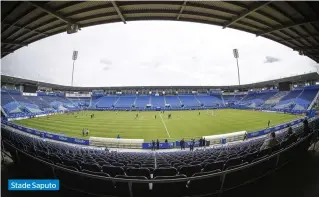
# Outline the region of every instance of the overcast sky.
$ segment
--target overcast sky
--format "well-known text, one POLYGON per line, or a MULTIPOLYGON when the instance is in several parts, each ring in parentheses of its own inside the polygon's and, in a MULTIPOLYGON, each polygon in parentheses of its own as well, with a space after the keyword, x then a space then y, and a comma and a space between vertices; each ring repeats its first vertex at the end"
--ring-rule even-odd
POLYGON ((239 64, 242 84, 256 82, 315 71, 317 64, 307 57, 298 55, 295 51, 282 45, 267 39, 243 32, 227 28, 223 29, 217 26, 185 22, 155 21, 143 21, 139 22, 116 23, 85 28, 75 34, 70 35, 63 33, 35 42, 12 53, 1 60, 1 73, 7 75, 51 83, 66 85, 71 85, 72 61, 72 50, 79 50, 79 55, 75 63, 74 86, 156 86, 185 85, 232 85, 238 83, 236 61, 233 56, 232 49, 237 48, 239 52, 239 64))

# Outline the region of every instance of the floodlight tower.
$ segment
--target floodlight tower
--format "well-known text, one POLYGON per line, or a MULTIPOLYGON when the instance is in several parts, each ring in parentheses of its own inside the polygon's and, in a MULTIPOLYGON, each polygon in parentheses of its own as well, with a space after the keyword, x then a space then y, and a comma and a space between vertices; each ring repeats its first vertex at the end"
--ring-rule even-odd
POLYGON ((239 56, 238 49, 233 49, 233 53, 235 58, 236 58, 237 65, 238 75, 238 82, 240 86, 240 73, 239 69, 238 60, 239 56))
POLYGON ((78 55, 78 51, 73 51, 73 56, 72 57, 73 63, 72 76, 71 86, 73 86, 73 80, 74 70, 75 60, 76 60, 78 55))

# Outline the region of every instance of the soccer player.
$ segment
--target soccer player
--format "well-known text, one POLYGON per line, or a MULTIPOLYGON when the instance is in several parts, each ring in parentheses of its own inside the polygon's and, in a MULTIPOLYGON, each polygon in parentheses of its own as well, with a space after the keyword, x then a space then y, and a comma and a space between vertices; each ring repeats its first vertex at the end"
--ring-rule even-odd
POLYGON ((155 114, 155 118, 156 120, 156 116, 155 114))
POLYGON ((87 130, 86 128, 86 136, 88 136, 89 132, 88 128, 87 130))
POLYGON ((270 119, 268 122, 268 129, 270 125, 270 119))
POLYGON ((159 150, 160 144, 159 140, 157 139, 156 143, 157 147, 157 150, 159 150))
POLYGON ((156 141, 152 140, 152 150, 155 150, 155 142, 156 141))
POLYGON ((200 111, 199 114, 200 116, 200 111))

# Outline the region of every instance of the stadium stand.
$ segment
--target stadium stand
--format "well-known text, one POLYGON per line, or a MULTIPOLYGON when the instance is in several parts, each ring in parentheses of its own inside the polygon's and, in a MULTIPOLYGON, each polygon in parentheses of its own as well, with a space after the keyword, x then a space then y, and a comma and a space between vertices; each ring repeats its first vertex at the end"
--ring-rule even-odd
POLYGON ((251 92, 253 93, 248 92, 248 95, 242 99, 239 103, 241 105, 243 105, 254 108, 254 107, 258 107, 265 103, 265 101, 266 101, 270 98, 276 94, 276 92, 272 91, 270 92, 251 92))
POLYGON ((172 109, 180 109, 181 107, 181 103, 177 96, 165 96, 166 104, 169 104, 172 109))
POLYGON ((114 96, 106 96, 102 97, 95 99, 92 98, 92 102, 90 107, 94 109, 95 108, 109 108, 114 107, 114 103, 115 105, 119 98, 120 97, 114 96))
POLYGON ((135 107, 139 109, 143 109, 146 108, 147 104, 150 104, 150 96, 144 95, 139 95, 141 96, 137 96, 137 98, 134 105, 135 105, 135 107))
POLYGON ((274 106, 279 103, 279 101, 289 93, 289 91, 281 91, 279 92, 272 97, 270 98, 266 101, 265 102, 262 106, 265 107, 269 107, 269 108, 274 106))
POLYGON ((128 109, 126 108, 131 108, 133 106, 136 99, 136 96, 130 96, 124 95, 126 96, 120 96, 116 103, 114 103, 115 108, 119 109, 123 108, 128 109))
POLYGON ((119 96, 113 95, 106 95, 100 93, 89 98, 67 97, 60 93, 47 93, 41 92, 36 96, 22 95, 20 91, 16 90, 11 90, 1 89, 1 96, 2 109, 9 118, 26 117, 37 115, 53 113, 58 112, 78 110, 84 108, 100 110, 152 110, 163 109, 167 110, 182 109, 203 109, 227 107, 261 109, 268 110, 305 111, 310 110, 318 95, 319 86, 308 86, 290 91, 285 91, 271 90, 258 92, 252 92, 237 94, 239 93, 222 95, 223 94, 215 94, 167 95, 163 96, 157 95, 123 95, 119 96))
POLYGON ((222 100, 221 95, 208 96, 209 95, 197 95, 196 98, 198 99, 202 106, 208 107, 212 107, 221 106, 223 105, 223 101, 222 100))
POLYGON ((308 108, 310 104, 314 99, 318 92, 318 90, 312 90, 314 89, 309 90, 305 89, 301 94, 300 96, 296 98, 295 102, 295 106, 294 109, 297 110, 304 110, 308 109, 308 108))
POLYGON ((178 96, 184 107, 185 108, 194 108, 194 107, 196 108, 200 106, 200 103, 199 102, 194 95, 180 95, 178 96))
POLYGON ((71 101, 74 105, 81 108, 85 107, 89 107, 90 105, 91 98, 75 97, 68 97, 67 99, 71 101))
MULTIPOLYGON (((160 107, 165 107, 165 103, 164 96, 154 96, 152 95, 150 99, 150 104, 151 104, 153 108, 160 107)), ((166 101, 167 103, 167 100, 166 101)))
POLYGON ((291 91, 278 102, 274 107, 276 109, 291 109, 295 106, 295 102, 296 98, 297 98, 302 94, 303 90, 295 90, 291 91))
MULTIPOLYGON (((147 196, 151 195, 160 196, 183 196, 218 193, 232 189, 266 175, 290 161, 299 157, 308 149, 313 133, 304 136, 302 124, 294 129, 294 133, 298 136, 298 142, 286 141, 286 132, 277 133, 277 139, 280 143, 278 146, 261 151, 259 150, 265 137, 228 145, 205 149, 199 149, 194 152, 183 151, 158 153, 142 152, 110 152, 92 147, 81 147, 42 139, 19 131, 6 126, 2 128, 2 137, 4 149, 9 152, 15 162, 19 165, 26 165, 33 176, 39 176, 43 178, 58 178, 63 186, 72 189, 86 193, 121 196, 147 196), (131 191, 128 183, 132 183, 131 191), (152 182, 152 187, 148 184, 152 182)), ((313 117, 309 121, 311 129, 318 119, 313 117)))

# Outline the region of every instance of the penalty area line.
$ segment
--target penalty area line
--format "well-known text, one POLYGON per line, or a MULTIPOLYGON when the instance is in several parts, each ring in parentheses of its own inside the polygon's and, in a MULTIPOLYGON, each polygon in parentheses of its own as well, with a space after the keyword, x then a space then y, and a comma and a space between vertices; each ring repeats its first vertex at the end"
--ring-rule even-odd
POLYGON ((170 139, 171 137, 169 133, 165 123, 160 113, 160 117, 164 126, 168 136, 169 136, 170 139))

